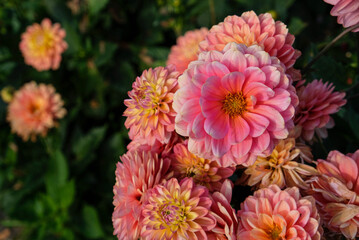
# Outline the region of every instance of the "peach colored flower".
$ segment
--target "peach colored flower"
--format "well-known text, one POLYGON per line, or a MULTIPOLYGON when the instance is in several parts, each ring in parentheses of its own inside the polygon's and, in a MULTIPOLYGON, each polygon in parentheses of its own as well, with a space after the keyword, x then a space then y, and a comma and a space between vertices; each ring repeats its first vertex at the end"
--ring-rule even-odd
POLYGON ((318 160, 317 169, 320 175, 313 177, 310 181, 312 190, 311 194, 315 197, 320 208, 322 217, 327 227, 332 231, 344 234, 346 238, 355 239, 355 237, 359 237, 359 193, 359 149, 353 154, 349 154, 345 155, 337 151, 331 151, 328 155, 327 160, 318 160))
POLYGON ((188 151, 187 145, 187 141, 184 143, 179 143, 174 146, 174 152, 172 156, 171 155, 172 161, 171 163, 174 174, 174 178, 175 177, 180 180, 189 177, 193 178, 194 182, 203 186, 207 187, 210 192, 217 191, 221 189, 222 184, 225 179, 233 175, 234 171, 234 167, 220 167, 216 161, 214 161, 198 157, 188 151))
POLYGON ((255 45, 248 47, 242 44, 230 43, 221 51, 215 50, 201 53, 198 60, 190 64, 188 69, 179 77, 179 90, 175 93, 173 108, 177 112, 175 129, 180 135, 189 137, 188 148, 194 154, 200 157, 218 161, 222 167, 238 164, 252 165, 258 155, 269 155, 279 139, 285 139, 288 135, 288 130, 294 126, 292 118, 298 101, 294 88, 286 75, 282 66, 277 58, 271 56, 260 47, 255 45))
POLYGON ((35 23, 27 28, 26 32, 22 34, 21 39, 22 39, 19 45, 21 51, 24 57, 26 64, 30 65, 36 69, 36 70, 41 71, 52 69, 54 70, 58 69, 61 61, 61 54, 68 48, 67 43, 63 39, 65 38, 66 34, 65 30, 61 28, 59 23, 52 24, 50 19, 46 18, 42 20, 41 24, 35 23))
POLYGON ((309 165, 297 162, 300 156, 301 150, 296 147, 296 143, 294 138, 288 138, 284 140, 280 140, 271 154, 267 157, 258 157, 255 163, 246 169, 244 174, 248 176, 247 184, 251 186, 257 185, 261 188, 267 187, 272 184, 275 184, 282 188, 295 186, 301 188, 308 188, 309 186, 303 181, 307 178, 317 174, 316 169, 309 165))
POLYGON ((297 58, 301 55, 300 51, 294 49, 292 45, 295 39, 293 35, 289 33, 285 24, 279 21, 275 22, 270 13, 260 14, 258 17, 254 11, 243 12, 242 16, 229 16, 224 19, 224 21, 212 27, 207 35, 205 40, 200 43, 200 49, 205 51, 212 50, 223 50, 227 43, 234 42, 247 45, 245 46, 257 45, 261 46, 271 56, 277 57, 288 69, 293 66, 297 58))
POLYGON ((141 216, 142 206, 146 198, 147 191, 163 181, 170 178, 173 175, 168 171, 170 164, 170 160, 159 158, 157 154, 151 152, 137 151, 133 151, 125 153, 121 158, 122 163, 118 161, 115 175, 116 173, 116 183, 113 188, 114 196, 113 205, 115 206, 112 219, 114 230, 114 235, 117 235, 118 239, 139 239, 143 218, 141 216))
POLYGON ((334 92, 334 87, 332 83, 323 83, 322 80, 314 80, 313 82, 309 83, 305 86, 300 87, 296 90, 299 98, 299 104, 296 109, 294 122, 297 126, 301 126, 301 137, 306 141, 310 141, 313 139, 315 131, 322 138, 327 138, 327 128, 330 128, 334 126, 334 122, 330 115, 339 111, 340 107, 346 104, 345 96, 345 92, 334 92))
POLYGON ((154 69, 145 70, 140 77, 138 77, 132 86, 132 90, 128 92, 130 99, 126 99, 124 103, 127 107, 123 115, 127 117, 125 124, 126 128, 129 128, 129 136, 131 140, 139 138, 147 141, 148 145, 153 145, 157 139, 161 143, 168 143, 174 131, 174 122, 176 114, 172 107, 173 95, 177 89, 177 79, 179 75, 179 72, 175 71, 173 67, 158 67, 154 69))
POLYGON ((208 32, 208 28, 202 28, 197 30, 187 31, 184 36, 180 36, 177 40, 176 45, 172 46, 167 61, 167 65, 173 64, 176 66, 176 70, 182 74, 187 67, 189 63, 198 59, 199 42, 205 39, 205 37, 208 32))
POLYGON ((282 240, 286 239, 307 240, 319 240, 321 237, 319 222, 320 218, 316 208, 314 198, 310 196, 300 197, 299 189, 295 187, 282 190, 276 185, 272 185, 266 188, 261 189, 255 192, 253 196, 249 196, 241 205, 241 210, 237 211, 240 223, 238 233, 238 239, 255 240, 282 240))
MULTIPOLYGON (((325 2, 330 4, 334 6, 330 12, 332 16, 338 16, 337 20, 338 24, 342 24, 344 28, 348 28, 353 26, 357 24, 359 24, 359 2, 356 0, 324 0, 325 2)), ((357 28, 352 31, 354 32, 358 32, 359 28, 357 28)))
POLYGON ((143 227, 141 235, 144 240, 157 239, 171 239, 175 240, 184 239, 201 239, 206 240, 207 236, 206 232, 212 229, 217 224, 214 218, 209 212, 212 202, 208 194, 208 190, 204 187, 199 185, 195 185, 192 178, 187 178, 178 183, 178 179, 172 178, 163 185, 158 185, 149 191, 147 200, 144 204, 142 213, 143 217, 143 227))
POLYGON ((41 84, 37 85, 34 81, 26 84, 15 93, 8 107, 8 112, 7 119, 10 123, 12 131, 16 133, 26 141, 30 138, 34 142, 37 135, 46 136, 49 129, 54 127, 58 124, 56 120, 63 118, 67 111, 63 108, 63 102, 60 95, 56 93, 54 87, 50 85, 41 84))

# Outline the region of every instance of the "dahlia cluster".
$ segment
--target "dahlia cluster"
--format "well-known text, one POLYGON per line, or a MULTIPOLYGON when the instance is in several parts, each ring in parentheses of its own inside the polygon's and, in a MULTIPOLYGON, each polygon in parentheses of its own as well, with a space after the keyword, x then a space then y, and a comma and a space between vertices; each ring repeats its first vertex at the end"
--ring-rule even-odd
POLYGON ((270 14, 257 14, 251 11, 238 16, 230 16, 210 29, 193 30, 178 38, 177 45, 172 47, 165 67, 150 68, 137 77, 125 102, 127 108, 124 113, 131 142, 127 146, 128 151, 117 164, 113 203, 115 208, 112 218, 115 235, 120 239, 301 239, 321 239, 323 232, 322 224, 333 231, 340 232, 353 239, 357 234, 359 210, 356 181, 358 175, 357 154, 348 156, 330 153, 329 161, 313 159, 309 145, 328 136, 326 129, 335 126, 332 117, 346 102, 344 93, 334 91, 334 86, 320 79, 306 83, 299 70, 293 67, 301 53, 293 47, 294 36, 290 34, 285 24, 274 20, 270 14), (232 197, 233 189, 249 184, 254 192, 237 209, 233 208, 232 197), (350 167, 346 166, 342 161, 350 161, 350 167))

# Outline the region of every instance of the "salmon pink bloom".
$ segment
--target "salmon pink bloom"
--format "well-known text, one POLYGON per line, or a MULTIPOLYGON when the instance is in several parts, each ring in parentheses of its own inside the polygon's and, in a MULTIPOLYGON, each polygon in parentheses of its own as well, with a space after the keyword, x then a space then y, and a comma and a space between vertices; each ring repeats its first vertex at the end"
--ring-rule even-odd
POLYGON ((37 85, 34 81, 26 84, 19 90, 15 93, 8 107, 8 112, 7 119, 10 123, 12 131, 16 133, 26 141, 30 138, 34 142, 37 135, 46 136, 49 129, 55 127, 57 124, 57 120, 63 117, 66 113, 66 111, 63 107, 63 102, 60 95, 56 93, 54 87, 50 85, 41 84, 37 85))
POLYGON ((180 135, 189 137, 188 145, 189 151, 200 157, 218 161, 222 167, 238 164, 253 164, 258 155, 269 155, 279 139, 285 139, 288 135, 288 130, 294 126, 292 118, 298 101, 292 82, 286 75, 282 66, 277 58, 271 56, 260 47, 255 45, 248 47, 242 44, 230 43, 221 51, 215 50, 201 53, 198 60, 190 64, 188 69, 179 77, 179 90, 175 93, 173 108, 177 112, 175 129, 180 135))
POLYGON ((113 205, 115 206, 112 218, 114 230, 114 235, 117 235, 118 239, 138 239, 140 235, 140 231, 142 227, 142 218, 141 216, 142 206, 146 198, 147 191, 163 181, 171 177, 171 173, 168 171, 170 164, 170 160, 159 158, 157 154, 149 152, 135 151, 125 153, 121 158, 122 163, 118 161, 115 175, 116 173, 116 183, 113 188, 114 196, 113 205))
POLYGON ((127 117, 125 124, 126 128, 129 128, 129 139, 140 138, 147 141, 148 145, 153 145, 157 139, 161 143, 168 143, 174 131, 174 120, 176 114, 172 107, 173 95, 177 89, 177 79, 179 75, 179 72, 175 71, 173 67, 168 67, 166 68, 160 67, 153 69, 145 70, 140 77, 138 77, 132 86, 132 90, 128 92, 130 99, 126 99, 124 103, 127 107, 123 115, 127 117))
POLYGON ((337 151, 331 151, 328 155, 327 160, 318 160, 317 170, 321 174, 310 179, 312 189, 312 193, 320 207, 322 217, 328 229, 334 232, 341 233, 348 239, 356 239, 359 235, 359 163, 359 149, 353 154, 349 154, 345 155, 337 151))
POLYGON ((241 205, 241 209, 238 213, 240 223, 238 233, 238 239, 255 240, 280 240, 285 239, 308 240, 320 240, 321 236, 321 229, 319 224, 320 220, 316 207, 314 198, 310 196, 305 197, 301 197, 299 189, 295 187, 282 190, 276 185, 272 185, 267 188, 261 189, 255 192, 253 196, 249 196, 241 205))
POLYGON ((147 200, 144 204, 142 213, 143 217, 143 230, 141 235, 143 239, 147 240, 158 239, 168 240, 191 239, 195 240, 200 239, 207 240, 207 234, 205 233, 215 227, 216 223, 215 219, 210 213, 210 209, 212 202, 208 194, 208 190, 202 186, 194 184, 193 179, 187 178, 178 183, 178 179, 172 178, 163 185, 158 185, 149 191, 147 200))
MULTIPOLYGON (((330 4, 334 6, 330 12, 332 16, 338 16, 337 20, 338 24, 342 24, 344 28, 348 28, 353 26, 359 24, 359 2, 356 0, 324 0, 325 2, 330 4)), ((359 31, 359 27, 355 29, 354 28, 353 32, 357 32, 359 31)))
POLYGON ((212 27, 207 35, 205 40, 200 43, 200 49, 204 51, 213 50, 223 50, 227 43, 234 42, 247 45, 245 46, 257 45, 261 46, 271 56, 277 57, 288 69, 293 66, 297 58, 301 55, 300 51, 294 49, 292 45, 295 39, 293 35, 289 33, 285 24, 279 21, 275 21, 270 13, 260 14, 258 17, 254 11, 243 12, 242 16, 229 16, 224 19, 224 21, 212 27))
POLYGON ((346 104, 345 96, 345 92, 334 92, 334 87, 332 83, 323 83, 322 80, 315 80, 305 86, 301 86, 297 91, 299 100, 299 104, 297 107, 294 121, 297 126, 301 126, 301 137, 306 141, 310 141, 313 139, 315 131, 322 138, 327 138, 327 128, 330 128, 334 126, 334 122, 330 115, 339 111, 340 107, 346 104))
POLYGON ((189 152, 187 146, 187 141, 184 143, 180 143, 174 146, 171 165, 174 173, 174 177, 178 179, 183 179, 187 177, 193 178, 194 182, 198 184, 202 185, 208 188, 210 192, 219 191, 221 188, 223 181, 234 173, 234 167, 220 167, 217 162, 199 157, 189 152))
POLYGON ((168 65, 172 64, 176 66, 176 70, 182 73, 185 71, 189 63, 195 60, 197 60, 198 56, 199 46, 199 42, 203 41, 208 31, 207 27, 195 30, 189 31, 184 34, 184 36, 180 36, 177 40, 176 45, 171 47, 171 50, 168 57, 167 64, 168 65))
POLYGON ((19 46, 25 60, 25 63, 35 68, 36 70, 41 71, 52 69, 54 70, 58 69, 61 61, 61 55, 67 48, 67 43, 63 39, 65 38, 66 34, 65 30, 61 28, 59 23, 52 24, 50 19, 46 18, 42 20, 41 24, 36 23, 28 27, 27 28, 26 32, 22 34, 21 39, 22 39, 19 46))

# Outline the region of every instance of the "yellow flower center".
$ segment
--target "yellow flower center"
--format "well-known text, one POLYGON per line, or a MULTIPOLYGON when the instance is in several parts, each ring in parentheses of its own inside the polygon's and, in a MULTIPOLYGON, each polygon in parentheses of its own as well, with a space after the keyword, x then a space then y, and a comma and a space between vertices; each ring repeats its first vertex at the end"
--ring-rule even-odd
POLYGON ((240 92, 241 93, 237 93, 231 94, 233 93, 228 93, 225 98, 222 102, 222 110, 231 117, 235 117, 239 115, 242 115, 245 110, 246 112, 246 105, 247 107, 246 101, 242 93, 240 92))
POLYGON ((30 106, 30 112, 35 115, 36 115, 42 112, 43 108, 44 110, 45 103, 44 99, 40 98, 36 98, 30 105, 29 108, 30 106))
POLYGON ((269 239, 272 240, 283 240, 283 238, 284 237, 280 236, 282 232, 282 229, 280 228, 276 225, 275 225, 268 234, 269 235, 269 239))
POLYGON ((178 227, 180 227, 182 223, 186 222, 186 211, 187 213, 185 206, 182 206, 179 202, 169 201, 160 206, 158 211, 158 215, 162 221, 172 232, 177 231, 178 227))
POLYGON ((29 43, 29 46, 32 50, 34 55, 44 55, 48 50, 48 49, 52 47, 53 43, 53 36, 51 32, 45 30, 39 29, 39 30, 33 33, 31 37, 31 39, 29 43))

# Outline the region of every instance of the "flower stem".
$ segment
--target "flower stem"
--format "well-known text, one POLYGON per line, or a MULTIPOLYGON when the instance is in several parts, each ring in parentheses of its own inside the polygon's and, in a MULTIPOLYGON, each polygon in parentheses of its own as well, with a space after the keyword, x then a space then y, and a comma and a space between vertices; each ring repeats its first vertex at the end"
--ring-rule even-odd
POLYGON ((216 23, 216 16, 215 9, 215 5, 213 0, 208 0, 210 12, 211 20, 211 25, 215 25, 216 23))
POLYGON ((336 37, 320 51, 318 55, 317 55, 303 68, 302 73, 305 74, 309 71, 311 66, 323 55, 340 39, 349 32, 353 31, 354 29, 359 28, 359 24, 357 24, 351 27, 346 29, 336 37))

